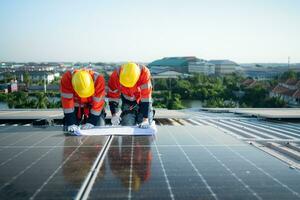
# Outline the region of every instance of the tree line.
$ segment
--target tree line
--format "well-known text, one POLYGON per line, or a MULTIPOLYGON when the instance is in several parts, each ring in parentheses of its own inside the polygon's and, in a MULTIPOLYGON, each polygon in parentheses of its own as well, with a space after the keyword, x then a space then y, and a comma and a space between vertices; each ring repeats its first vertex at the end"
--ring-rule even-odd
POLYGON ((61 106, 61 102, 56 100, 55 99, 55 98, 59 98, 59 93, 57 92, 49 93, 39 92, 31 93, 20 91, 16 92, 14 92, 6 94, 0 94, 0 101, 2 102, 6 102, 9 108, 37 108, 41 109, 52 108, 60 108, 61 106))
POLYGON ((179 109, 183 108, 182 100, 197 100, 202 101, 204 107, 235 107, 256 108, 267 107, 265 108, 280 107, 287 107, 287 104, 279 97, 269 97, 269 91, 279 83, 290 78, 295 79, 300 79, 300 74, 293 71, 287 71, 280 76, 270 80, 257 81, 254 87, 246 87, 241 84, 246 78, 236 74, 229 75, 221 77, 215 76, 208 76, 201 74, 195 74, 186 78, 172 79, 161 79, 155 80, 154 87, 154 96, 156 100, 154 103, 154 107, 158 107, 172 109, 179 109))
MULTIPOLYGON (((154 81, 153 106, 157 108, 178 109, 185 108, 181 100, 198 100, 202 102, 204 107, 248 107, 253 108, 258 107, 286 107, 287 105, 282 99, 274 97, 269 97, 269 90, 280 82, 289 78, 300 79, 300 73, 289 71, 272 80, 260 81, 253 87, 247 88, 241 84, 246 78, 236 74, 229 75, 222 77, 212 76, 208 76, 201 74, 194 74, 185 78, 171 79, 158 79, 154 81)), ((9 108, 61 108, 61 103, 58 98, 60 97, 59 91, 55 92, 35 92, 31 93, 20 91, 7 94, 0 94, 0 101, 6 102, 9 108)), ((24 80, 29 86, 30 82, 30 78, 25 75, 24 80)), ((59 84, 59 79, 55 79, 55 84, 59 84)))

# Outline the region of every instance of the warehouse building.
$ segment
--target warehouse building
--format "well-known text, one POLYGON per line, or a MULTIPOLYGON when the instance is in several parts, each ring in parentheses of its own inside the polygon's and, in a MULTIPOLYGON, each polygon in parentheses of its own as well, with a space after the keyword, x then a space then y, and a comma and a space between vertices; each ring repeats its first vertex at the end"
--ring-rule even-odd
POLYGON ((191 73, 200 73, 206 75, 211 75, 215 74, 215 65, 210 63, 205 60, 201 59, 198 59, 200 60, 194 62, 190 62, 188 66, 188 72, 191 73))
POLYGON ((209 63, 215 65, 215 74, 218 75, 222 75, 231 74, 235 72, 236 70, 236 66, 237 68, 238 64, 232 61, 228 60, 210 60, 209 63))
POLYGON ((174 71, 182 73, 188 73, 189 65, 190 63, 194 63, 200 61, 200 59, 196 57, 192 56, 190 57, 167 57, 157 60, 154 61, 148 64, 148 66, 153 74, 160 73, 166 71, 174 71))
POLYGON ((238 64, 232 61, 228 60, 212 60, 208 61, 192 56, 188 57, 167 57, 157 60, 154 61, 148 64, 149 67, 152 73, 155 74, 160 73, 166 71, 174 71, 182 73, 201 73, 207 75, 224 75, 234 73, 238 64))

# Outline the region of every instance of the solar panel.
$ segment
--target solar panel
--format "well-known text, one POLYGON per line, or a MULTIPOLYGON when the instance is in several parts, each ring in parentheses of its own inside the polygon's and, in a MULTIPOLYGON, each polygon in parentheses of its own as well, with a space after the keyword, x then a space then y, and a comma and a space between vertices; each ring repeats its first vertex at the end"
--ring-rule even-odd
POLYGON ((65 137, 62 133, 61 128, 51 127, 43 129, 28 127, 13 127, 9 126, 0 130, 0 199, 41 198, 65 198, 69 199, 75 197, 82 184, 102 146, 108 137, 65 137), (10 132, 8 137, 7 131, 10 132))
MULTIPOLYGON (((64 136, 60 127, 34 128, 30 126, 5 126, 0 129, 0 199, 14 199, 19 198, 30 199, 64 199, 77 198, 82 199, 86 197, 90 199, 208 199, 300 199, 300 172, 296 169, 291 169, 288 165, 266 153, 212 126, 207 125, 187 126, 158 126, 158 133, 155 137, 145 136, 119 136, 109 137, 105 136, 71 137, 64 136), (99 166, 99 171, 95 170, 99 166), (81 191, 83 195, 78 195, 81 191)), ((290 124, 283 128, 292 135, 297 133, 298 126, 290 124)), ((274 132, 276 124, 260 122, 261 128, 267 124, 272 126, 274 132)), ((233 121, 238 126, 245 122, 233 121)), ((218 123, 225 124, 222 120, 218 119, 218 123)), ((208 118, 206 122, 216 122, 208 118)), ((251 127, 247 120, 245 126, 251 127)), ((269 134, 273 137, 271 128, 269 134)))
POLYGON ((90 193, 89 199, 116 199, 120 198, 137 199, 143 198, 144 199, 295 199, 300 198, 299 194, 300 190, 299 181, 300 176, 299 171, 291 169, 280 161, 265 153, 249 145, 219 131, 213 127, 203 126, 194 127, 194 126, 177 127, 165 126, 159 128, 159 132, 157 138, 145 137, 115 137, 109 150, 104 163, 90 193))

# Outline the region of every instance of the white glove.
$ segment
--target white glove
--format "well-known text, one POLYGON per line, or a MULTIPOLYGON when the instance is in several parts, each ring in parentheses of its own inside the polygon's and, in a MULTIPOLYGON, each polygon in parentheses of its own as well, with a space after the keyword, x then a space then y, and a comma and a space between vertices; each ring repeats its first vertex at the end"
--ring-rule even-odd
POLYGON ((149 121, 147 120, 145 120, 141 123, 140 123, 139 127, 144 129, 148 129, 150 126, 149 121))
POLYGON ((111 124, 114 126, 116 126, 120 124, 120 117, 116 115, 113 115, 111 119, 111 124))
POLYGON ((78 130, 80 128, 76 125, 75 124, 68 126, 67 130, 70 132, 74 132, 78 130))
POLYGON ((81 129, 84 130, 88 129, 92 129, 94 126, 94 125, 90 123, 85 123, 87 124, 82 125, 81 129))

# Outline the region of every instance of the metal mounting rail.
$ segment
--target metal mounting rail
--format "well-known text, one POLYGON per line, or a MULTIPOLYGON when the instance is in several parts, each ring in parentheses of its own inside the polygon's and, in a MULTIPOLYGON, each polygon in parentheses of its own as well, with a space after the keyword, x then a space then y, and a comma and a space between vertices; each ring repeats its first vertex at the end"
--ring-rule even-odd
POLYGON ((300 166, 299 162, 297 162, 293 160, 288 158, 286 155, 282 154, 278 151, 261 144, 260 144, 256 142, 252 142, 252 145, 261 150, 265 152, 278 159, 287 164, 290 168, 294 169, 295 168, 299 170, 300 170, 300 166))
POLYGON ((241 140, 246 141, 264 142, 270 142, 285 143, 299 143, 300 141, 300 139, 266 139, 250 138, 241 138, 241 140))
POLYGON ((90 193, 97 176, 106 155, 113 139, 113 136, 109 136, 98 155, 91 169, 85 179, 80 189, 75 198, 75 200, 83 200, 87 199, 90 193))

